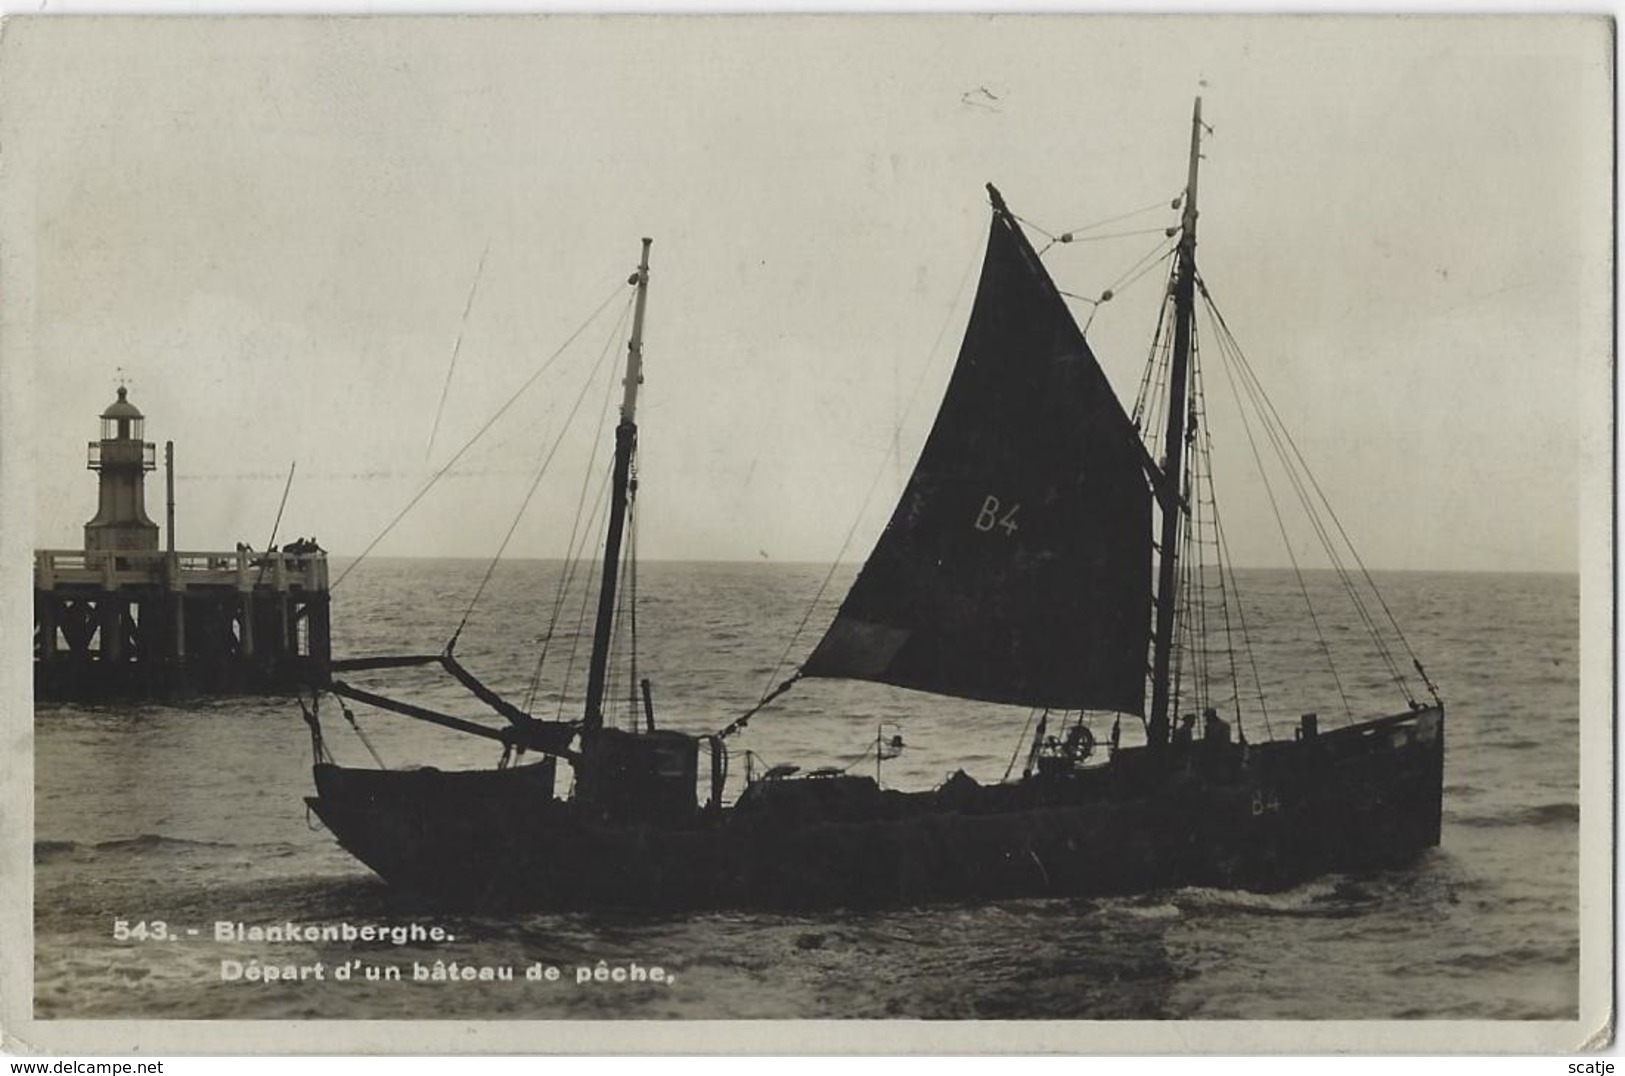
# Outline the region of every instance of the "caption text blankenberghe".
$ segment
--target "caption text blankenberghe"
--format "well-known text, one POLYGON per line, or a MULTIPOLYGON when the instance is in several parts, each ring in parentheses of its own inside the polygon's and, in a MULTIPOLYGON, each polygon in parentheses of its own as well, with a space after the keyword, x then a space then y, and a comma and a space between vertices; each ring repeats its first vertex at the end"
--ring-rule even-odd
MULTIPOLYGON (((219 962, 219 981, 231 983, 335 982, 408 982, 424 983, 509 982, 572 983, 577 986, 645 984, 676 985, 676 973, 661 966, 633 960, 557 965, 538 960, 524 964, 489 964, 452 960, 389 962, 358 959, 295 961, 256 956, 245 958, 222 958, 219 962)), ((307 944, 317 943, 407 946, 443 944, 455 941, 457 936, 438 925, 374 923, 304 923, 285 921, 268 925, 217 919, 207 928, 176 925, 160 920, 115 919, 112 928, 113 940, 126 943, 307 944)))

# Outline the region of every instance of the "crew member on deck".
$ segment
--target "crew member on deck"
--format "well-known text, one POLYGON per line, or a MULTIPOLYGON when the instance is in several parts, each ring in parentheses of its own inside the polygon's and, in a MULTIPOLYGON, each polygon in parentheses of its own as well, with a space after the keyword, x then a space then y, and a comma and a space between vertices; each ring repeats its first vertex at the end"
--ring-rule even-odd
POLYGON ((1203 739, 1206 744, 1228 744, 1230 740, 1230 728, 1229 723, 1219 717, 1215 708, 1206 708, 1204 712, 1204 726, 1203 739))
POLYGON ((1187 748, 1192 744, 1195 719, 1195 714, 1186 714, 1181 717, 1179 728, 1175 731, 1173 740, 1175 748, 1187 748))

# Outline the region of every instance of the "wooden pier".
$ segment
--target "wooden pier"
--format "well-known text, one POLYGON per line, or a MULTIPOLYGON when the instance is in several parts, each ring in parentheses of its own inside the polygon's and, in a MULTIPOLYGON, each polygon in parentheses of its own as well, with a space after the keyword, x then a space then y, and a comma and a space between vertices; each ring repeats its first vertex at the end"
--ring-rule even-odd
POLYGON ((257 553, 243 544, 231 552, 177 552, 174 546, 173 444, 166 445, 168 549, 158 549, 159 528, 145 515, 144 474, 155 469, 155 446, 142 440, 144 419, 120 387, 117 400, 101 414, 102 438, 88 443, 87 468, 99 474, 98 512, 84 527, 84 549, 37 549, 34 568, 34 679, 36 698, 64 700, 197 694, 279 692, 326 681, 331 650, 327 555, 312 541, 301 540, 279 552, 257 553))
POLYGON ((35 696, 60 699, 200 693, 236 693, 292 690, 300 684, 325 682, 330 651, 327 555, 290 553, 38 550, 35 555, 35 696))

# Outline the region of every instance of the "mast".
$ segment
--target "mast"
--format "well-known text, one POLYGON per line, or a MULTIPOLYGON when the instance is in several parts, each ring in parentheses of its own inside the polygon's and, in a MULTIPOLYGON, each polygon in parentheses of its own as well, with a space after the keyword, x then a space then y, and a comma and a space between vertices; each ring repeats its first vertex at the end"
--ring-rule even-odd
POLYGON ((602 703, 605 691, 608 653, 613 626, 619 563, 629 496, 631 464, 636 448, 635 410, 638 388, 642 381, 642 340, 649 271, 649 253, 653 239, 643 238, 640 264, 632 279, 637 288, 632 329, 628 348, 620 422, 617 427, 610 511, 584 714, 584 730, 594 731, 603 727, 602 703))
POLYGON ((1156 598, 1150 727, 1165 736, 1170 727, 1171 659, 1178 598, 1178 554, 1181 518, 1186 509, 1183 500, 1183 453, 1190 431, 1187 427, 1187 380, 1193 332, 1198 173, 1202 125, 1200 96, 1193 109, 1188 177, 1183 211, 1178 271, 1175 282, 1175 333, 1165 439, 1163 473, 1166 494, 1162 499, 1159 568, 1156 598))

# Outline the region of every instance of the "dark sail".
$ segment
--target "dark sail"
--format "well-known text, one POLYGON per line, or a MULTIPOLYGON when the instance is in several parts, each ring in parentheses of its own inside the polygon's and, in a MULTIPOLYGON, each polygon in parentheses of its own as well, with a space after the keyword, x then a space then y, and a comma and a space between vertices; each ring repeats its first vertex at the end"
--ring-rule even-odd
POLYGON ((1037 256, 995 193, 995 213, 978 291, 954 374, 914 473, 888 525, 825 636, 801 670, 804 676, 866 679, 957 697, 1052 708, 1143 712, 1151 601, 1151 493, 1136 432, 1037 256))

